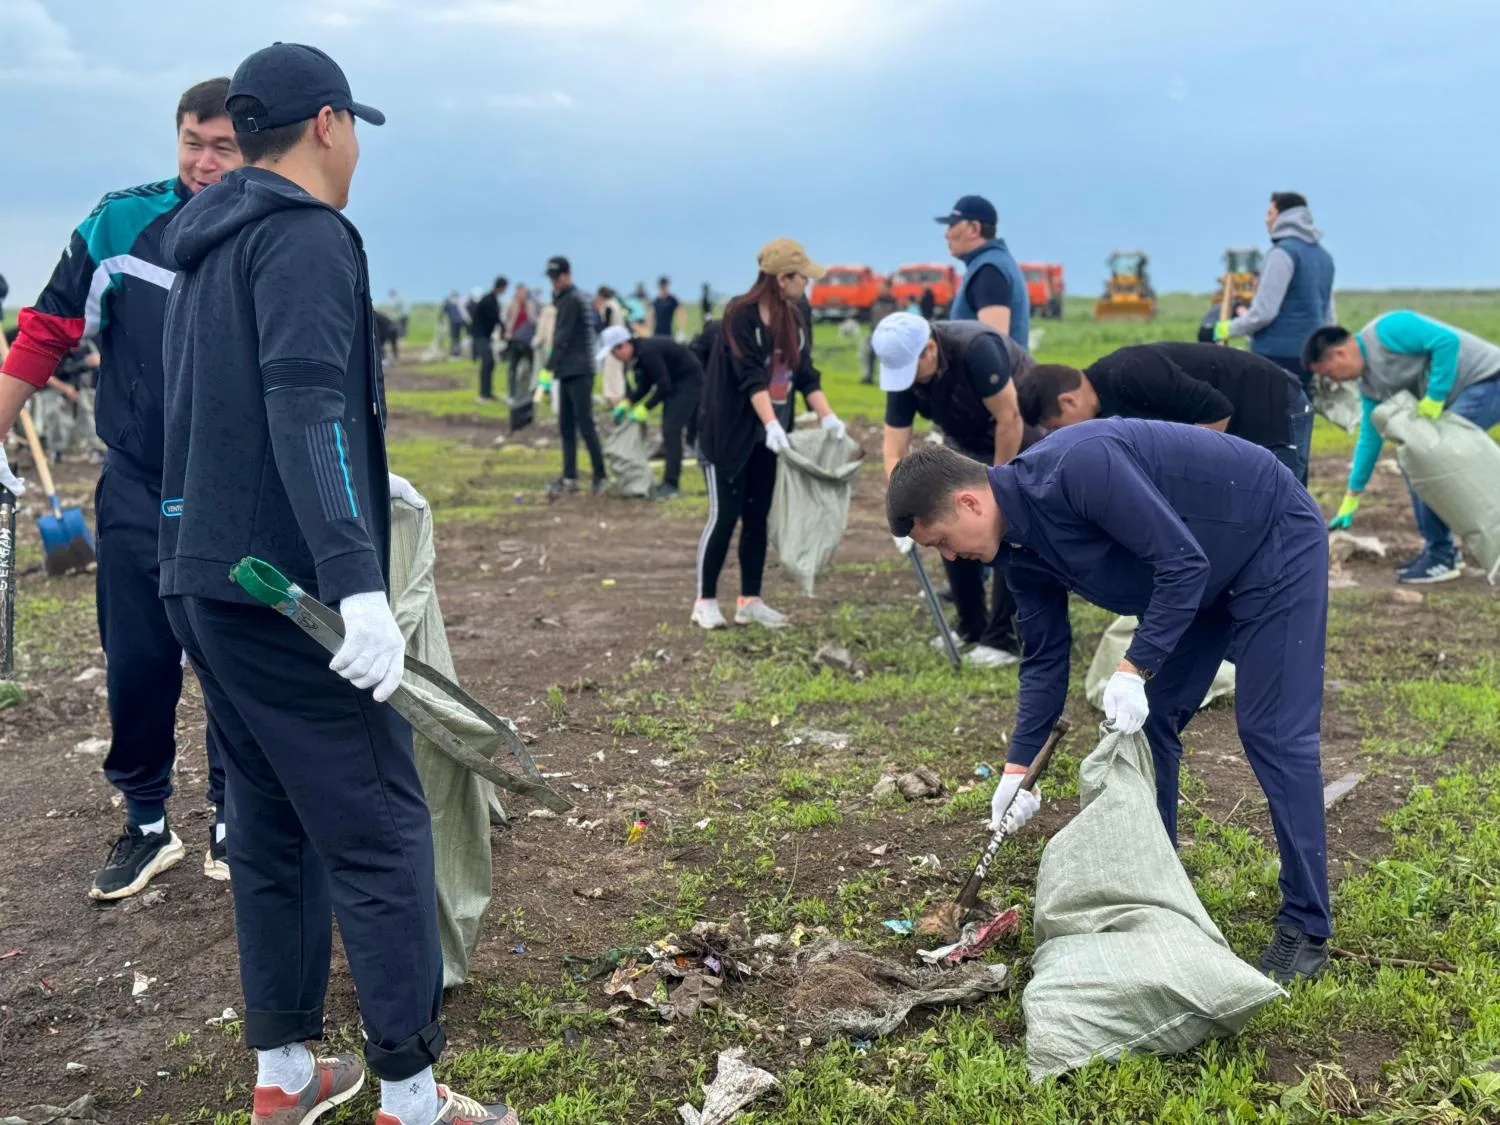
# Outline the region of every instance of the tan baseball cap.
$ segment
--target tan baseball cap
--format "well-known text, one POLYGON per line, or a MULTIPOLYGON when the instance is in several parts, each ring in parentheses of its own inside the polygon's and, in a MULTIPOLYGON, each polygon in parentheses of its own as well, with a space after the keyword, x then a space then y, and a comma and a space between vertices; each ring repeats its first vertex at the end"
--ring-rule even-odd
POLYGON ((810 258, 801 244, 789 238, 780 238, 767 243, 759 252, 757 261, 761 272, 777 277, 793 273, 800 273, 811 281, 817 281, 825 276, 826 270, 810 258))

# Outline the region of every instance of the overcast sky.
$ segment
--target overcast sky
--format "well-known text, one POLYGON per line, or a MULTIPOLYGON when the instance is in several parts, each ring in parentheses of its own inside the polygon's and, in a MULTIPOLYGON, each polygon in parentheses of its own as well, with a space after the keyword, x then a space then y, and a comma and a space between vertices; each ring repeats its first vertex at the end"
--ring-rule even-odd
POLYGON ((1500 6, 1472 0, 1261 0, 1253 5, 1187 0, 522 0, 262 0, 252 5, 184 0, 0 0, 0 269, 11 281, 10 305, 32 299, 75 225, 102 193, 174 174, 173 110, 180 91, 278 38, 320 45, 344 66, 356 97, 387 112, 385 128, 365 127, 349 215, 363 230, 378 293, 395 284, 413 301, 483 284, 496 272, 534 281, 551 253, 569 254, 581 284, 625 287, 667 271, 684 297, 703 281, 735 291, 753 279, 756 248, 775 235, 795 236, 822 262, 864 262, 883 270, 945 255, 936 217, 962 192, 983 192, 998 206, 1003 234, 1020 259, 1063 261, 1073 293, 1094 293, 1111 247, 1147 248, 1160 289, 1208 289, 1225 245, 1263 243, 1262 216, 1270 190, 1306 193, 1346 287, 1500 286, 1500 148, 1494 131, 1500 6))

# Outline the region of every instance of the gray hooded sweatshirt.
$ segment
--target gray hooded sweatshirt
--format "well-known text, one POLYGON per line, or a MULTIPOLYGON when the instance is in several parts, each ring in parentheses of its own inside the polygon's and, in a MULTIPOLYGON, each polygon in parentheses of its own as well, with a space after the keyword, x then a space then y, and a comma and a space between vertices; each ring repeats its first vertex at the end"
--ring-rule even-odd
MULTIPOLYGON (((1276 319, 1295 271, 1295 263, 1285 250, 1273 247, 1266 256, 1254 298, 1248 312, 1231 320, 1230 334, 1236 336, 1251 336, 1268 326, 1276 319)), ((1279 214, 1271 232, 1271 241, 1287 237, 1295 237, 1314 244, 1321 243, 1322 232, 1314 225, 1308 206, 1291 207, 1279 214)), ((1334 299, 1330 294, 1326 324, 1336 324, 1334 299)))

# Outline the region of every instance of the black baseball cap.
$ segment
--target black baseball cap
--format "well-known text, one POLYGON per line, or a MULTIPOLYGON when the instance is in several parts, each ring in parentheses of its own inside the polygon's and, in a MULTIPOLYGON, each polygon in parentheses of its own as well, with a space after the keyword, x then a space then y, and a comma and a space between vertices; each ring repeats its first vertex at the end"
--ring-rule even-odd
POLYGON ((253 98, 265 106, 265 112, 253 115, 230 113, 233 126, 237 133, 252 133, 293 124, 314 118, 325 105, 339 112, 347 111, 372 125, 383 125, 386 119, 382 112, 353 100, 348 81, 339 66, 323 51, 306 45, 278 42, 249 56, 237 68, 231 80, 227 102, 241 95, 253 98))
POLYGON ((563 274, 571 274, 571 268, 570 261, 565 257, 560 255, 549 259, 545 272, 549 278, 554 278, 563 274))
POLYGON ((936 218, 938 223, 948 226, 961 221, 975 221, 985 224, 997 224, 998 216, 995 207, 984 197, 977 195, 967 195, 957 200, 950 214, 936 218))

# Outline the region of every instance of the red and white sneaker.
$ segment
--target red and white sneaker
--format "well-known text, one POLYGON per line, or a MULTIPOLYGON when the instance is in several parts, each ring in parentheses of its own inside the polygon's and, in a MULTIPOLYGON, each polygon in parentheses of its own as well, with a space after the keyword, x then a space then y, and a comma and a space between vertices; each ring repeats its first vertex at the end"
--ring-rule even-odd
POLYGON ((345 1054, 329 1058, 316 1058, 314 1075, 300 1092, 289 1093, 277 1086, 256 1086, 254 1094, 252 1125, 309 1125, 327 1111, 351 1099, 362 1089, 365 1079, 364 1061, 357 1055, 345 1054))
MULTIPOLYGON (((486 1106, 456 1093, 439 1083, 437 1088, 441 1105, 439 1115, 430 1123, 415 1123, 415 1125, 520 1125, 520 1119, 515 1111, 503 1105, 486 1106)), ((382 1111, 377 1113, 374 1125, 412 1125, 382 1111)))

